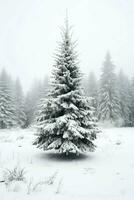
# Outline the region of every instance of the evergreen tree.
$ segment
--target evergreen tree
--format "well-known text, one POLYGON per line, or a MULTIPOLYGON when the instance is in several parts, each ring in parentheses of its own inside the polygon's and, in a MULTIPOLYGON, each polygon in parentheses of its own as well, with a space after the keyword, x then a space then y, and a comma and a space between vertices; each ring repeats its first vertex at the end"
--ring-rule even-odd
POLYGON ((64 153, 67 155, 72 152, 78 154, 81 152, 89 151, 93 151, 95 148, 93 141, 96 137, 96 134, 98 130, 96 124, 95 119, 93 116, 93 111, 90 106, 87 98, 83 96, 80 86, 81 84, 81 74, 79 71, 77 59, 77 54, 75 50, 75 44, 71 40, 68 23, 66 19, 66 25, 62 35, 62 41, 56 55, 56 63, 54 67, 53 76, 52 88, 48 98, 42 102, 37 119, 37 130, 39 135, 35 143, 41 148, 45 150, 55 149, 60 153, 64 153))
POLYGON ((22 89, 21 84, 19 79, 17 79, 15 83, 15 103, 16 113, 17 125, 22 128, 24 128, 26 123, 26 115, 24 109, 25 111, 24 106, 24 95, 22 89))
POLYGON ((0 75, 0 127, 1 129, 8 128, 12 127, 16 125, 15 106, 15 102, 13 97, 12 84, 11 78, 9 76, 4 69, 3 69, 0 75))
POLYGON ((131 108, 130 107, 131 103, 131 99, 130 84, 128 79, 121 70, 118 77, 118 82, 119 96, 119 100, 121 112, 122 124, 124 126, 130 126, 130 112, 131 108))
POLYGON ((99 94, 98 113, 98 118, 102 121, 108 121, 111 123, 113 123, 117 121, 120 117, 120 111, 119 98, 117 84, 117 80, 116 75, 114 71, 115 66, 113 64, 111 60, 111 55, 110 57, 109 51, 106 56, 102 70, 102 72, 100 82, 99 94))

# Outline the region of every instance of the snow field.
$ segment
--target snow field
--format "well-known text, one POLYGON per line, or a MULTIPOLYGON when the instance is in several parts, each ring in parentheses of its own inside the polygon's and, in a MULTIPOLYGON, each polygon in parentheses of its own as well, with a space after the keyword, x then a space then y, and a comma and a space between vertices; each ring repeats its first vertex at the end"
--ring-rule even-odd
POLYGON ((32 143, 36 136, 34 135, 35 131, 32 129, 18 130, 8 130, 0 131, 0 181, 4 180, 4 174, 7 169, 13 170, 16 167, 25 171, 23 181, 12 181, 8 183, 4 182, 0 182, 0 199, 5 200, 32 200, 36 199, 41 200, 45 199, 50 200, 89 200, 132 200, 134 195, 134 183, 133 179, 134 175, 134 128, 111 128, 107 129, 103 129, 101 134, 99 132, 98 138, 95 142, 97 146, 95 153, 89 153, 76 157, 72 155, 67 157, 51 152, 45 152, 32 145, 32 143))

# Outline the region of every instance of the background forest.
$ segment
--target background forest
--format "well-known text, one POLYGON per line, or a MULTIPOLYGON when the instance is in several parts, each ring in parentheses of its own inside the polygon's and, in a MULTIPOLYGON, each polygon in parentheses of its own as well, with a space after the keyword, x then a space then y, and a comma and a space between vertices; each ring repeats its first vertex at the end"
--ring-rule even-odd
MULTIPOLYGON (((86 96, 90 97, 90 101, 91 105, 95 108, 95 114, 99 122, 106 125, 119 126, 117 127, 128 126, 134 126, 134 78, 131 79, 121 70, 116 73, 116 65, 113 61, 109 52, 107 52, 103 63, 101 69, 101 73, 99 77, 96 77, 96 75, 93 71, 89 71, 89 74, 83 75, 83 88, 85 92, 86 96)), ((19 79, 13 80, 9 73, 3 68, 0 73, 0 129, 6 128, 17 127, 25 128, 30 126, 34 124, 38 107, 42 99, 47 98, 47 94, 48 94, 51 87, 51 82, 50 77, 46 75, 43 80, 35 80, 31 87, 28 91, 24 93, 19 79)))

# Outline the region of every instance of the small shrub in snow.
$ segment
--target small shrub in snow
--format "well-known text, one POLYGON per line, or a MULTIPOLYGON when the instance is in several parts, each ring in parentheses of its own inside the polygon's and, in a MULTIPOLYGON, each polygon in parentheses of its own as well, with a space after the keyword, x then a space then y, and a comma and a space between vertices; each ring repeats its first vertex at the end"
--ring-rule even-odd
POLYGON ((28 183, 27 188, 27 194, 31 194, 29 193, 39 190, 41 190, 41 186, 46 185, 53 185, 55 181, 57 174, 57 172, 56 172, 51 176, 47 178, 47 179, 43 181, 39 181, 35 183, 34 182, 32 177, 28 183))
POLYGON ((15 168, 11 170, 7 169, 4 173, 4 179, 5 183, 9 183, 13 181, 24 181, 25 179, 24 174, 25 176, 25 172, 24 169, 23 169, 16 167, 15 168))
POLYGON ((36 189, 39 185, 39 183, 33 184, 33 179, 32 177, 28 183, 27 188, 27 194, 29 194, 34 191, 36 190, 36 189))
POLYGON ((56 180, 57 172, 54 173, 54 174, 47 179, 45 183, 49 185, 50 185, 54 184, 55 178, 56 180))
POLYGON ((41 190, 41 188, 40 187, 44 185, 45 185, 45 181, 40 181, 36 183, 33 183, 33 180, 32 177, 28 183, 27 188, 27 194, 30 194, 32 192, 41 190))

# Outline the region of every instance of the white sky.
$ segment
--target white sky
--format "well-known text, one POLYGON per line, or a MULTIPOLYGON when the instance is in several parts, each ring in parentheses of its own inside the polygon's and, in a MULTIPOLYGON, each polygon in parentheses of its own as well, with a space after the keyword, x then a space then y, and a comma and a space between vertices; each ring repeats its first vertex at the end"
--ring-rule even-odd
POLYGON ((73 38, 78 40, 78 46, 77 48, 80 55, 80 66, 82 71, 87 74, 90 70, 94 70, 98 75, 99 73, 107 50, 110 50, 113 60, 116 65, 118 71, 121 67, 130 77, 134 72, 134 54, 133 56, 134 48, 134 0, 0 0, 0 70, 4 65, 9 73, 10 72, 14 77, 19 76, 25 89, 29 88, 33 78, 44 77, 46 73, 49 73, 52 68, 54 61, 53 57, 57 44, 60 39, 60 27, 64 25, 65 13, 66 8, 68 8, 70 25, 74 25, 73 32, 73 38))

